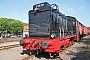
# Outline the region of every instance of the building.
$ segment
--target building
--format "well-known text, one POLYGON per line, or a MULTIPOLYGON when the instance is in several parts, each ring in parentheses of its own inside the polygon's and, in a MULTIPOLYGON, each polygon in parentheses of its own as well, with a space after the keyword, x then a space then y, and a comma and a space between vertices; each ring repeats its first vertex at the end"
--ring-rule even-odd
POLYGON ((24 26, 23 31, 23 37, 25 37, 25 35, 29 35, 29 27, 28 26, 24 26))

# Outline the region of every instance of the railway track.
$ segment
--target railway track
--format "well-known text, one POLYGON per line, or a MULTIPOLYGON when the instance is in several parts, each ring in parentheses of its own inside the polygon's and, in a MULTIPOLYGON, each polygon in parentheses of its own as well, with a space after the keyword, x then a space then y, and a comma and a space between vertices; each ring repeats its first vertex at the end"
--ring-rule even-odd
POLYGON ((19 47, 21 45, 17 44, 14 44, 14 45, 2 46, 1 45, 0 50, 4 50, 12 48, 19 47))
POLYGON ((0 43, 9 42, 15 42, 20 40, 8 40, 4 41, 0 42, 0 43))
MULTIPOLYGON (((27 60, 31 59, 34 60, 35 56, 33 55, 29 56, 25 56, 22 60, 27 60)), ((66 49, 59 53, 59 54, 63 54, 63 53, 71 48, 76 42, 74 44, 66 48, 66 49)), ((60 60, 60 57, 58 56, 54 57, 53 59, 53 57, 48 59, 49 60, 60 60)), ((40 59, 43 60, 47 60, 45 59, 40 59)))
POLYGON ((7 39, 2 39, 1 38, 0 43, 8 42, 11 42, 20 41, 21 38, 10 38, 12 39, 9 38, 7 39))

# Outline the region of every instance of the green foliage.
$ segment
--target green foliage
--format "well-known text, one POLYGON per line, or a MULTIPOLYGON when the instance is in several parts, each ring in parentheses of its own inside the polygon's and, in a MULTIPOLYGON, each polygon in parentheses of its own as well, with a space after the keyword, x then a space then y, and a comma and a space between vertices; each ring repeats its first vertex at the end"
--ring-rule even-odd
POLYGON ((0 31, 5 31, 6 30, 8 25, 7 20, 7 18, 0 18, 0 31))
POLYGON ((6 32, 10 34, 21 34, 23 30, 23 27, 29 24, 25 23, 22 23, 21 21, 13 19, 4 18, 0 18, 0 33, 6 33, 6 32))

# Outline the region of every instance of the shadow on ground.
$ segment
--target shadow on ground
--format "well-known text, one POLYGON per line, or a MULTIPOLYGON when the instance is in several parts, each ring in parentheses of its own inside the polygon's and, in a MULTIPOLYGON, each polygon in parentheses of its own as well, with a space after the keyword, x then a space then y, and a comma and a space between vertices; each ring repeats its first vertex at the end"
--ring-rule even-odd
MULTIPOLYGON (((39 53, 37 56, 36 51, 32 51, 32 55, 35 55, 35 57, 42 59, 40 58, 44 58, 49 59, 50 57, 49 53, 44 52, 40 53, 39 53)), ((20 54, 24 55, 25 54, 29 55, 30 57, 30 51, 28 50, 23 50, 20 54)))
POLYGON ((71 59, 72 60, 90 60, 88 59, 90 56, 89 57, 87 53, 90 53, 90 51, 88 51, 88 44, 90 44, 90 37, 86 37, 88 38, 84 38, 79 41, 78 40, 78 44, 83 43, 87 46, 85 47, 86 46, 80 47, 73 47, 79 50, 82 50, 77 53, 75 53, 71 51, 68 52, 71 52, 66 55, 71 55, 76 56, 71 59))
MULTIPOLYGON (((50 54, 46 52, 39 53, 37 56, 36 51, 32 51, 32 55, 36 55, 34 56, 40 59, 43 58, 44 58, 48 60, 50 59, 50 54)), ((26 54, 30 56, 30 52, 29 54, 30 51, 28 50, 24 50, 19 54, 23 55, 26 54)), ((59 57, 56 56, 52 57, 52 59, 56 59, 57 58, 59 60, 63 60, 59 57)))

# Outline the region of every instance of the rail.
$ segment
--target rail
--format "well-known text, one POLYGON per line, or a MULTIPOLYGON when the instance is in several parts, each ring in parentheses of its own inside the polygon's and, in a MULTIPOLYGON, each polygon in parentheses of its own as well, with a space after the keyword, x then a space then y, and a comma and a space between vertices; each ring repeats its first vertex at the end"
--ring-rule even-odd
POLYGON ((19 44, 14 44, 14 45, 2 46, 1 45, 0 50, 4 50, 12 48, 19 47, 21 45, 19 44))

